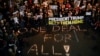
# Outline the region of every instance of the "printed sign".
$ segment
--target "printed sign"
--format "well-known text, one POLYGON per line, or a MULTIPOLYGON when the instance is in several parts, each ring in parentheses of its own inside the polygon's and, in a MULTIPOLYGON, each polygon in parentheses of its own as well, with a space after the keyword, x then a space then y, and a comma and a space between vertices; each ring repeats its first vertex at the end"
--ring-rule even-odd
POLYGON ((71 17, 66 17, 56 18, 58 17, 50 18, 48 20, 48 24, 51 25, 64 25, 77 24, 82 24, 84 19, 84 16, 73 16, 71 17))

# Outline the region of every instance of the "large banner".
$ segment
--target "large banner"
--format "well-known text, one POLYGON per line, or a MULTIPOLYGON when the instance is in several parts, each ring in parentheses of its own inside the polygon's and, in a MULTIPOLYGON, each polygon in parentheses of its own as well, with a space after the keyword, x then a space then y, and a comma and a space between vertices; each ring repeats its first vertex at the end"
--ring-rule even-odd
POLYGON ((48 24, 51 25, 64 25, 77 24, 82 24, 84 19, 84 16, 72 16, 70 17, 63 17, 59 18, 57 17, 49 18, 48 20, 48 24))
MULTIPOLYGON (((37 28, 32 28, 28 31, 38 32, 38 34, 34 35, 34 36, 26 40, 29 40, 30 45, 29 46, 27 52, 27 56, 78 56, 79 54, 78 55, 75 53, 80 52, 78 53, 82 52, 80 50, 80 48, 84 49, 80 46, 83 46, 83 42, 80 41, 80 37, 81 39, 83 35, 84 37, 84 33, 82 36, 82 33, 79 32, 83 32, 83 33, 87 30, 83 28, 82 28, 78 25, 68 25, 64 26, 54 25, 55 26, 43 27, 39 27, 36 29, 37 28), (79 44, 82 43, 82 45, 79 44)), ((86 50, 88 49, 83 48, 86 50)))

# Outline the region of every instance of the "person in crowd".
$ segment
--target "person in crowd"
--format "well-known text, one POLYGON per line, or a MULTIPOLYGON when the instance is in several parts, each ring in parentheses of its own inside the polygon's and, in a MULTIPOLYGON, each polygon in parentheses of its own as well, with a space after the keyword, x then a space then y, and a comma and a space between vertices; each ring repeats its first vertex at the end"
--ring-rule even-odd
POLYGON ((44 7, 48 7, 48 0, 44 0, 42 4, 44 7))
POLYGON ((35 1, 32 3, 37 4, 40 2, 38 0, 33 0, 35 1))
POLYGON ((48 9, 48 17, 53 17, 53 11, 50 9, 48 9))
POLYGON ((66 4, 65 3, 65 8, 68 9, 72 8, 71 7, 71 5, 68 0, 66 4))
POLYGON ((94 24, 95 28, 94 27, 95 30, 100 28, 100 21, 98 21, 94 24))

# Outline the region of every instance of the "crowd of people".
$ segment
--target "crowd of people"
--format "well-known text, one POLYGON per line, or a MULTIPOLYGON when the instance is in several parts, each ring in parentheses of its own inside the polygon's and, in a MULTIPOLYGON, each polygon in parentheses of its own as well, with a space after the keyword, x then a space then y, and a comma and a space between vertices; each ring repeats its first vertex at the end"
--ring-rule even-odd
MULTIPOLYGON (((48 18, 51 17, 59 17, 74 16, 85 16, 84 21, 86 23, 90 25, 96 30, 98 30, 100 27, 100 2, 97 1, 99 0, 66 0, 66 2, 61 3, 56 0, 48 1, 50 0, 43 0, 41 4, 38 0, 24 0, 20 2, 16 1, 9 0, 9 1, 0 0, 0 41, 4 42, 3 43, 2 46, 0 43, 0 46, 4 48, 5 47, 7 47, 4 45, 11 44, 16 44, 11 46, 17 47, 20 45, 16 43, 18 42, 18 43, 23 39, 19 38, 18 39, 18 35, 22 34, 20 33, 22 32, 18 30, 21 29, 26 29, 28 30, 33 27, 35 28, 39 26, 44 26, 48 25, 48 18)), ((19 48, 14 48, 12 49, 16 50, 19 48)), ((11 49, 8 50, 11 51, 11 49)), ((16 51, 15 52, 16 54, 16 51)), ((20 51, 19 52, 20 54, 20 51)))

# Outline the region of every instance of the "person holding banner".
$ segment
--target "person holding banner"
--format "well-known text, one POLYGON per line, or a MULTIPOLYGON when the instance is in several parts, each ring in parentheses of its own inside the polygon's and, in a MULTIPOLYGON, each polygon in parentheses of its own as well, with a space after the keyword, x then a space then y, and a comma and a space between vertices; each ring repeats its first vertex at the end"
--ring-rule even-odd
POLYGON ((72 18, 71 17, 73 13, 71 12, 73 11, 69 11, 68 14, 69 20, 68 24, 72 24, 72 18))

